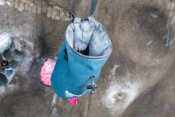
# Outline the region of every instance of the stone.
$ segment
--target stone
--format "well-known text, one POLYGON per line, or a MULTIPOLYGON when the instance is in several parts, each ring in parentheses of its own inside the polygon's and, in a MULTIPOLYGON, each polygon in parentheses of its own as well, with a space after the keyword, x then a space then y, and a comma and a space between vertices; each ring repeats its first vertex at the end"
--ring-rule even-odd
POLYGON ((14 7, 15 1, 16 0, 8 0, 7 3, 8 6, 10 7, 14 7))
MULTIPOLYGON (((174 98, 175 82, 175 61, 175 46, 174 42, 175 32, 174 24, 175 8, 175 4, 174 0, 114 0, 108 0, 100 1, 99 7, 94 17, 102 23, 108 32, 113 44, 113 53, 108 62, 105 66, 97 83, 98 86, 97 93, 93 95, 87 95, 80 98, 78 104, 73 107, 66 101, 58 98, 54 93, 51 87, 48 87, 40 83, 40 78, 39 73, 44 62, 49 58, 56 59, 60 48, 63 41, 66 28, 70 21, 66 12, 67 6, 67 1, 61 0, 0 0, 0 38, 0 48, 1 53, 0 60, 9 59, 9 67, 5 68, 0 68, 1 79, 0 94, 0 117, 38 117, 62 116, 65 117, 137 117, 173 117, 175 114, 175 102, 174 98), (9 39, 13 39, 14 45, 12 51, 14 58, 12 61, 6 54, 3 58, 3 53, 10 47, 10 43, 9 39), (24 10, 19 10, 20 2, 24 3, 24 10), (12 67, 15 72, 10 76, 12 67), (57 13, 53 13, 53 9, 57 9, 57 13)), ((75 14, 83 19, 87 16, 89 7, 91 1, 84 1, 71 0, 71 6, 75 14)))

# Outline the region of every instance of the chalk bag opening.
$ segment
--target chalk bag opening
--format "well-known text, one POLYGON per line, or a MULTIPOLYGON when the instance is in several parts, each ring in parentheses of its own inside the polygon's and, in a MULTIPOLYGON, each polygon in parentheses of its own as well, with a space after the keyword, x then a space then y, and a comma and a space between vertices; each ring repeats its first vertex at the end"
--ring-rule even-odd
POLYGON ((58 56, 54 70, 52 74, 51 80, 52 86, 53 89, 58 96, 64 99, 73 98, 78 98, 86 94, 91 94, 95 93, 97 88, 96 83, 96 82, 99 78, 100 73, 102 68, 110 56, 112 51, 112 44, 109 37, 107 32, 103 26, 102 24, 97 21, 93 17, 98 5, 99 1, 97 0, 92 0, 92 2, 88 17, 84 19, 74 16, 74 14, 71 14, 73 17, 72 21, 67 28, 65 35, 65 39, 58 56))

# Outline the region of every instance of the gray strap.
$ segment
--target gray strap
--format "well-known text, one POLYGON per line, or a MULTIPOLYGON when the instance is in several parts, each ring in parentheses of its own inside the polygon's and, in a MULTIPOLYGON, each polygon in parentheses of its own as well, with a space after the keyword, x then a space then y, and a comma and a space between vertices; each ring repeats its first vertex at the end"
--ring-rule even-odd
MULTIPOLYGON (((95 13, 98 6, 99 0, 92 0, 91 6, 89 12, 88 16, 94 16, 95 13)), ((67 5, 68 8, 67 9, 70 16, 72 20, 73 22, 75 18, 76 17, 74 13, 72 11, 70 0, 67 0, 68 4, 67 5)))
POLYGON ((91 7, 89 11, 89 16, 94 16, 95 13, 98 6, 99 0, 92 0, 91 7))

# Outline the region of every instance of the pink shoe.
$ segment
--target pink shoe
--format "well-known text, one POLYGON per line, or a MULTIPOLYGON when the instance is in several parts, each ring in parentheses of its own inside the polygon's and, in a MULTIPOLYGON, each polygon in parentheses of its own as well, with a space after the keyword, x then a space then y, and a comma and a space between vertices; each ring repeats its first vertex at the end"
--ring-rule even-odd
POLYGON ((41 81, 44 85, 51 86, 51 83, 50 79, 55 66, 55 61, 52 59, 48 59, 44 64, 41 69, 41 74, 40 72, 41 80, 41 81))

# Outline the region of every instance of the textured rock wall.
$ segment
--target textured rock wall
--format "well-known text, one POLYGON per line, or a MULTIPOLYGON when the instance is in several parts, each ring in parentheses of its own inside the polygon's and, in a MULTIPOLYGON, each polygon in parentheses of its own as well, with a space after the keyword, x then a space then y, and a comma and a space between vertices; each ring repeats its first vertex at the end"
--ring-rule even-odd
POLYGON ((50 5, 46 2, 48 1, 40 0, 2 0, 0 4, 0 5, 4 5, 6 4, 10 7, 14 8, 19 11, 29 11, 35 14, 39 14, 43 13, 44 14, 49 18, 53 19, 54 20, 60 20, 60 19, 64 20, 68 20, 67 15, 67 13, 62 10, 64 9, 57 5, 50 5))
MULTIPOLYGON (((109 34, 113 44, 113 53, 103 70, 99 81, 98 82, 98 89, 96 95, 89 95, 81 97, 78 104, 73 107, 69 105, 67 101, 60 100, 54 93, 50 87, 43 86, 39 80, 39 72, 44 61, 48 58, 52 58, 56 59, 57 53, 64 38, 64 33, 66 28, 69 23, 69 19, 66 12, 67 6, 67 1, 57 0, 0 0, 0 41, 5 33, 9 38, 13 40, 14 45, 14 49, 24 53, 22 60, 19 63, 19 67, 13 79, 8 85, 0 86, 0 117, 86 117, 112 117, 121 116, 128 117, 133 116, 144 117, 173 117, 175 113, 174 88, 174 72, 175 48, 174 40, 175 2, 171 0, 101 0, 98 11, 94 17, 98 20, 105 26, 109 34)), ((72 6, 77 16, 85 17, 89 8, 90 2, 89 0, 72 0, 72 6)), ((0 44, 0 52, 7 49, 1 42, 0 44)))

